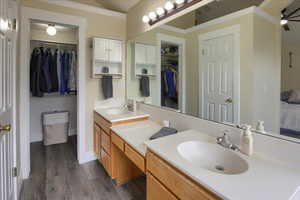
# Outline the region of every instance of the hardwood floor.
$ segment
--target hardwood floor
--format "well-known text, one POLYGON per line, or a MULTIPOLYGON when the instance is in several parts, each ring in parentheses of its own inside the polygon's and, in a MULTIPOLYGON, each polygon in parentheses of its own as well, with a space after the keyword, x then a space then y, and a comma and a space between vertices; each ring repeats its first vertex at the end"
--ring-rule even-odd
POLYGON ((125 184, 118 186, 112 181, 98 161, 94 161, 81 165, 78 164, 76 157, 76 137, 71 137, 68 143, 49 146, 45 147, 42 143, 31 143, 31 174, 29 179, 24 181, 24 183, 20 199, 23 200, 146 200, 146 181, 145 177, 140 177, 135 180, 125 184))

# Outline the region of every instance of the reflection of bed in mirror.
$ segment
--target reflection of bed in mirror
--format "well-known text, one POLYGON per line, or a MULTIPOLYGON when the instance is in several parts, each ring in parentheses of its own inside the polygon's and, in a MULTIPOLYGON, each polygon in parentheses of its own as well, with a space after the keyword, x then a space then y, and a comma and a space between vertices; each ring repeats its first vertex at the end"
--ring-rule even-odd
POLYGON ((281 97, 281 114, 280 127, 280 131, 281 135, 284 135, 297 138, 300 138, 300 97, 299 99, 300 90, 290 90, 292 91, 288 91, 282 92, 281 97))

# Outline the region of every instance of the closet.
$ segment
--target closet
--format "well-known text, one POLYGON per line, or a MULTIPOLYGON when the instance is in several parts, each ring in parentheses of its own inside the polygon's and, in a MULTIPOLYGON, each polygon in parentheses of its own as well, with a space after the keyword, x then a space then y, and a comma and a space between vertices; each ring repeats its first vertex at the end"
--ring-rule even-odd
POLYGON ((77 30, 75 27, 71 27, 59 25, 55 25, 56 31, 56 35, 49 35, 47 32, 48 23, 38 22, 31 22, 30 54, 30 92, 30 118, 30 142, 36 142, 43 141, 43 134, 42 117, 43 113, 67 111, 69 114, 68 120, 69 122, 68 135, 76 135, 77 119, 77 71, 78 67, 77 62, 77 30))
POLYGON ((165 42, 162 42, 161 47, 161 106, 167 107, 178 110, 179 109, 178 104, 179 75, 179 46, 169 43, 165 42))

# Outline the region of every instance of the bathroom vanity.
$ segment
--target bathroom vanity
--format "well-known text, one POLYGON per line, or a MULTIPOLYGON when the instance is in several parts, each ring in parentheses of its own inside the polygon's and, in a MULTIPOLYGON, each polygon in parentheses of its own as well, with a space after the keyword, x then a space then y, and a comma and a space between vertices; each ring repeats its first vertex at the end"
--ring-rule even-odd
POLYGON ((113 171, 112 152, 112 136, 111 127, 115 125, 140 121, 148 119, 148 115, 143 113, 135 112, 131 112, 126 109, 121 107, 115 108, 103 108, 95 109, 94 114, 94 151, 96 155, 98 160, 100 161, 107 172, 111 177, 114 177, 113 171))

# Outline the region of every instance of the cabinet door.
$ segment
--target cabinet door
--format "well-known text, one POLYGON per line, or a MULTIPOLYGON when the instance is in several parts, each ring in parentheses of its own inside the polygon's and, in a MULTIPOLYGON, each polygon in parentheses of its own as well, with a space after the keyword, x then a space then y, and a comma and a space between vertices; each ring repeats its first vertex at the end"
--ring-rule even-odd
POLYGON ((147 64, 152 64, 152 65, 156 64, 156 50, 155 46, 149 46, 151 45, 147 46, 147 50, 146 61, 147 64))
POLYGON ((100 128, 95 122, 94 125, 94 151, 98 159, 100 159, 100 153, 101 141, 100 132, 100 128))
POLYGON ((111 149, 110 142, 111 144, 110 136, 111 135, 107 134, 104 130, 101 130, 101 146, 109 155, 111 151, 110 147, 111 149))
POLYGON ((135 55, 136 63, 141 64, 145 64, 146 62, 146 58, 147 50, 145 45, 140 44, 136 44, 135 53, 135 55))
POLYGON ((149 173, 147 173, 147 200, 177 200, 177 198, 169 191, 154 177, 149 173))
POLYGON ((100 152, 101 150, 100 156, 101 154, 101 162, 103 166, 109 175, 111 176, 111 159, 109 155, 107 154, 103 148, 101 148, 100 152))
POLYGON ((109 61, 112 62, 118 62, 118 63, 122 62, 122 42, 117 40, 109 40, 109 49, 108 47, 109 53, 109 61))
POLYGON ((94 38, 94 59, 106 61, 108 61, 109 57, 108 48, 107 40, 102 38, 94 38))

